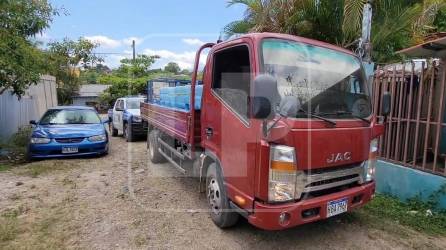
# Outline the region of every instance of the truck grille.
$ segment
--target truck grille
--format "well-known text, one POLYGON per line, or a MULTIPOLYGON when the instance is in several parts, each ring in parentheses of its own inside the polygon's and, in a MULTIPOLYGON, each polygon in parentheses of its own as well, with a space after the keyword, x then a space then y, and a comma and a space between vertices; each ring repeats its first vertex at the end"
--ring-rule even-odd
POLYGON ((59 143, 79 143, 83 141, 84 139, 83 137, 80 137, 76 138, 56 138, 55 141, 59 143))
POLYGON ((344 187, 348 185, 362 183, 363 181, 363 164, 356 164, 334 169, 322 169, 306 171, 298 177, 298 189, 296 193, 296 198, 300 199, 306 195, 318 192, 320 193, 322 192, 326 193, 331 190, 336 193, 336 188, 344 187))

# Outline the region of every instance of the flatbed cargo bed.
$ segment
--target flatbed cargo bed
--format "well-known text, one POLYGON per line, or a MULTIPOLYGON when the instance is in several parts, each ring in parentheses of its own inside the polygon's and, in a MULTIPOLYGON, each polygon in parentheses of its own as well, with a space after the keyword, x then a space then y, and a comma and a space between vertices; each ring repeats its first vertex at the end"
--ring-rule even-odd
MULTIPOLYGON (((155 127, 161 131, 178 140, 186 144, 190 144, 191 126, 191 118, 190 111, 183 109, 176 108, 172 107, 163 106, 158 104, 145 102, 141 104, 141 117, 151 125, 155 127)), ((200 114, 200 112, 198 109, 195 113, 195 144, 199 145, 201 141, 200 114)))

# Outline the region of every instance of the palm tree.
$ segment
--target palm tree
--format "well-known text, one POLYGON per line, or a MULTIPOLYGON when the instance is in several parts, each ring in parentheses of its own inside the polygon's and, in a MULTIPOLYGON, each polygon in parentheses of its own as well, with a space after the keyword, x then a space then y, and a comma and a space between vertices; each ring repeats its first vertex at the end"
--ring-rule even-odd
MULTIPOLYGON (((273 32, 286 33, 303 36, 336 44, 342 46, 347 46, 360 37, 362 25, 362 15, 364 4, 369 0, 230 0, 227 5, 242 4, 246 6, 245 16, 242 20, 232 22, 225 27, 225 33, 229 35, 236 33, 257 32, 273 32)), ((445 9, 446 0, 375 0, 373 4, 374 12, 372 24, 372 42, 374 47, 372 57, 379 62, 383 62, 398 59, 394 54, 395 51, 419 42, 429 33, 436 30, 433 26, 436 17, 440 10, 445 9)))

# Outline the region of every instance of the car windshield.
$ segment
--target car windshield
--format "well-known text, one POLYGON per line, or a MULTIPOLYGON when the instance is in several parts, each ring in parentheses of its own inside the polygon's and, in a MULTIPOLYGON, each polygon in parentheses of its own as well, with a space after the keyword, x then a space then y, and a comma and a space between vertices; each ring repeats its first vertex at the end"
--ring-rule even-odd
POLYGON ((67 110, 61 109, 53 109, 47 111, 42 118, 38 124, 44 125, 61 124, 98 124, 102 122, 96 112, 91 110, 71 109, 67 110))
POLYGON ((126 101, 127 107, 127 109, 139 109, 140 107, 140 103, 144 101, 144 99, 129 99, 126 101))
POLYGON ((367 118, 371 113, 371 107, 370 98, 363 71, 360 61, 355 57, 351 55, 330 49, 286 40, 272 39, 265 39, 262 44, 263 72, 274 76, 277 80, 279 92, 282 97, 287 96, 295 96, 300 102, 302 111, 297 115, 306 117, 310 113, 328 117, 332 116, 338 119, 346 119, 355 117, 367 118))

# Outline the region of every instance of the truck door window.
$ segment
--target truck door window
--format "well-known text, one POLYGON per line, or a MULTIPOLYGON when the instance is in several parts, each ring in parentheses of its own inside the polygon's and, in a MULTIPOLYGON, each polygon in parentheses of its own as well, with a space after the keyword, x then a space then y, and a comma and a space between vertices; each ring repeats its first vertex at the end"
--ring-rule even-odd
POLYGON ((250 90, 251 73, 249 55, 249 48, 245 45, 225 49, 214 54, 214 60, 213 81, 212 88, 217 95, 237 114, 245 120, 248 120, 248 98, 250 90))

